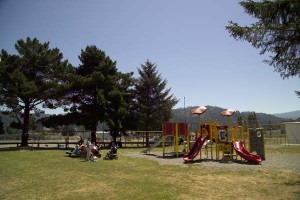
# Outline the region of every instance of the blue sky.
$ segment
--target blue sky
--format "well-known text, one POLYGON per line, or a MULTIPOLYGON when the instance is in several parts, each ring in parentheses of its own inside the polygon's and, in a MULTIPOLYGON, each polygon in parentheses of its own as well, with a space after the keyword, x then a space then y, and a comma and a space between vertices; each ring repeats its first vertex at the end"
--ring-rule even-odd
POLYGON ((67 60, 75 66, 79 65, 78 54, 88 45, 95 45, 106 53, 112 60, 117 61, 117 66, 120 72, 134 72, 137 77, 137 68, 148 60, 155 63, 161 76, 167 80, 172 93, 181 101, 174 108, 184 107, 184 96, 186 106, 211 105, 243 111, 250 111, 270 113, 279 113, 300 110, 300 100, 293 91, 300 90, 300 78, 293 78, 282 80, 279 74, 275 72, 273 68, 263 62, 267 55, 259 56, 259 50, 255 49, 248 43, 234 40, 225 29, 230 19, 242 25, 249 25, 255 21, 243 11, 242 7, 238 4, 239 0, 216 0, 212 1, 192 0, 90 0, 83 1, 75 0, 0 0, 0 49, 4 49, 12 54, 16 53, 14 46, 18 39, 25 39, 26 37, 37 38, 42 42, 50 42, 50 46, 59 48, 67 60))

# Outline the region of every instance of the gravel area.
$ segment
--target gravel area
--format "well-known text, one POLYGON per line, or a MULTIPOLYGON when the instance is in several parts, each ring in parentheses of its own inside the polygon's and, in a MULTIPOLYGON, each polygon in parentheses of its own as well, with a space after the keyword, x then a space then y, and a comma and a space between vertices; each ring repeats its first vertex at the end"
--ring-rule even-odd
POLYGON ((252 171, 253 170, 274 169, 290 171, 300 175, 300 155, 296 154, 297 155, 282 155, 284 154, 276 155, 266 155, 266 160, 262 162, 262 163, 258 165, 254 164, 251 164, 246 161, 241 161, 239 157, 237 160, 230 161, 222 160, 214 160, 203 158, 199 160, 199 154, 194 160, 194 162, 187 164, 184 163, 182 157, 162 157, 162 153, 158 152, 151 154, 146 154, 134 152, 130 152, 123 155, 133 158, 142 158, 156 161, 160 165, 178 165, 183 167, 187 167, 188 165, 192 165, 214 170, 229 170, 236 171, 234 170, 243 171, 248 170, 252 171))

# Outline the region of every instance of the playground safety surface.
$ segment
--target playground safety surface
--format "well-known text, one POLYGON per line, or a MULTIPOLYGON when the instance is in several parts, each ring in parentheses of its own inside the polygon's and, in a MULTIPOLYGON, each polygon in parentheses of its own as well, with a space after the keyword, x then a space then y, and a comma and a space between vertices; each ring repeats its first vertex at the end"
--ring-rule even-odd
POLYGON ((221 160, 213 160, 204 158, 200 159, 199 154, 194 160, 194 162, 188 164, 184 163, 182 157, 163 157, 161 152, 153 152, 150 154, 146 154, 135 152, 130 152, 123 155, 133 158, 140 158, 147 159, 155 161, 160 165, 178 165, 183 167, 187 167, 189 165, 197 166, 212 170, 216 170, 221 171, 225 170, 234 171, 241 171, 250 170, 248 171, 258 170, 273 169, 289 171, 300 175, 300 154, 286 154, 288 155, 282 154, 267 154, 265 161, 258 165, 249 163, 245 161, 243 161, 239 158, 236 160, 232 160, 227 159, 221 160))

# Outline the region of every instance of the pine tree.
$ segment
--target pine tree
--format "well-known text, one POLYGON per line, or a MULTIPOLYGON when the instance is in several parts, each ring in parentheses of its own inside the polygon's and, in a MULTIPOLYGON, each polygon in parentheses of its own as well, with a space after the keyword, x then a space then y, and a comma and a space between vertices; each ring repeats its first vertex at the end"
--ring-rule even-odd
POLYGON ((171 89, 166 89, 167 84, 167 80, 163 79, 160 74, 158 74, 157 68, 155 64, 148 61, 144 64, 140 66, 142 67, 137 70, 140 76, 137 80, 135 87, 136 97, 136 108, 138 123, 138 127, 140 130, 144 130, 148 131, 153 130, 161 130, 161 123, 169 121, 172 116, 172 107, 176 105, 178 101, 174 96, 169 94, 171 89))
POLYGON ((63 56, 57 48, 51 49, 49 47, 49 42, 45 43, 40 43, 36 38, 32 39, 28 38, 25 40, 18 40, 15 47, 19 55, 11 55, 2 49, 0 56, 1 60, 0 65, 0 105, 3 105, 7 112, 13 113, 19 124, 22 129, 22 139, 21 146, 28 146, 28 135, 31 112, 42 112, 36 106, 41 105, 45 108, 55 108, 61 105, 60 98, 68 81, 67 75, 72 73, 72 69, 68 62, 62 60, 63 56))
MULTIPOLYGON (((238 40, 245 40, 251 43, 253 47, 260 49, 260 54, 268 53, 270 59, 264 61, 273 67, 279 73, 283 79, 295 76, 300 77, 300 0, 279 0, 269 1, 271 0, 255 1, 249 0, 240 2, 240 5, 244 8, 245 12, 258 20, 250 26, 241 26, 234 22, 230 21, 228 26, 225 27, 233 37, 238 40)), ((300 98, 300 91, 295 91, 299 98, 300 98)))
POLYGON ((132 106, 131 106, 133 99, 133 93, 132 88, 134 81, 132 77, 133 73, 121 74, 123 73, 118 73, 118 84, 116 84, 116 86, 113 91, 109 92, 108 97, 109 102, 111 102, 109 107, 107 108, 108 118, 110 120, 106 120, 108 126, 109 126, 113 140, 116 144, 116 139, 119 135, 120 137, 121 132, 125 133, 128 128, 131 128, 130 118, 133 113, 131 112, 132 110, 132 106))
POLYGON ((96 133, 98 122, 111 122, 112 120, 109 111, 114 101, 119 97, 118 88, 119 73, 117 71, 116 62, 114 62, 106 55, 104 51, 99 50, 96 46, 92 45, 93 46, 87 46, 86 49, 81 51, 79 58, 82 64, 77 68, 73 86, 70 97, 73 104, 71 108, 73 116, 76 116, 77 124, 81 124, 91 131, 91 142, 96 142, 96 133))

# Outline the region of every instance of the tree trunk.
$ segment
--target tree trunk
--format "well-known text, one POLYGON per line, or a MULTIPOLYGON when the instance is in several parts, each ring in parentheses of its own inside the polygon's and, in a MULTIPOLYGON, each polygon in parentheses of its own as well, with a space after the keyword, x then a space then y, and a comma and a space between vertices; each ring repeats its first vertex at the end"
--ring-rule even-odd
POLYGON ((115 130, 113 130, 112 137, 114 143, 116 144, 117 142, 117 138, 116 140, 117 136, 117 131, 115 130))
POLYGON ((91 143, 97 144, 96 143, 96 131, 91 131, 91 143))
POLYGON ((29 136, 28 132, 29 130, 29 113, 30 115, 29 103, 25 103, 24 116, 23 126, 22 133, 22 137, 21 146, 24 147, 28 146, 28 142, 29 136))
POLYGON ((25 130, 25 128, 23 128, 22 135, 21 146, 24 147, 28 146, 28 142, 29 136, 28 131, 25 130))
POLYGON ((91 125, 91 143, 97 144, 96 143, 96 134, 97 126, 97 122, 93 121, 91 125))
POLYGON ((150 122, 148 121, 146 121, 145 126, 147 132, 146 133, 146 147, 149 147, 150 146, 149 141, 149 132, 147 131, 151 130, 150 126, 150 122))
POLYGON ((150 133, 146 132, 146 147, 149 147, 149 134, 150 133))

